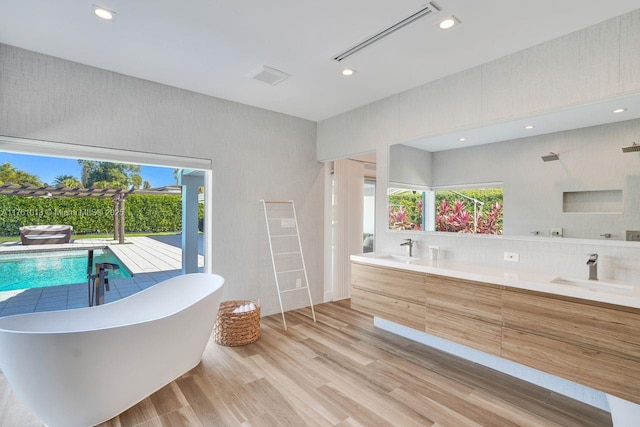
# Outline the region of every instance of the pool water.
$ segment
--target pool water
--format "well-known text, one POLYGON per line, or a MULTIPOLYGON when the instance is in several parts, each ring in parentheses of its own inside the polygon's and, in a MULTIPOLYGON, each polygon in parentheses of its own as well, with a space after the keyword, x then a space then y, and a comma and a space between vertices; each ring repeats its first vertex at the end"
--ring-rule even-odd
MULTIPOLYGON (((0 254, 0 291, 4 291, 46 287, 50 286, 83 283, 87 283, 87 272, 88 251, 66 251, 28 252, 16 254, 0 254)), ((133 276, 109 249, 94 249, 93 271, 96 263, 112 263, 120 265, 120 269, 108 271, 108 278, 127 278, 133 276)))

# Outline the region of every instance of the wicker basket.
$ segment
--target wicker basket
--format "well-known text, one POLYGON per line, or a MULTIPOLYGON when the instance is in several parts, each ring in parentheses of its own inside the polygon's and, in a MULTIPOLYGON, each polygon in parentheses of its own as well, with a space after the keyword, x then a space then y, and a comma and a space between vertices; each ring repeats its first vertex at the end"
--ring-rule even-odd
POLYGON ((260 305, 258 301, 242 300, 233 300, 221 302, 214 327, 214 338, 216 343, 226 346, 240 346, 255 342, 260 338, 260 305), (251 311, 234 313, 235 308, 251 303, 255 305, 256 309, 251 311))

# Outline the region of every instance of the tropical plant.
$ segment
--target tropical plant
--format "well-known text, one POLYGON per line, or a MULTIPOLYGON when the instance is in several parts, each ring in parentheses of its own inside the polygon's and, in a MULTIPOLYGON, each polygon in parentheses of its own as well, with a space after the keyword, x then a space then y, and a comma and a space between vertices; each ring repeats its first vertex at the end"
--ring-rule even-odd
POLYGON ((476 232, 482 234, 502 234, 502 206, 499 202, 491 205, 489 211, 486 215, 482 216, 478 215, 477 222, 477 228, 476 232))
POLYGON ((60 187, 75 188, 82 188, 83 186, 81 181, 77 178, 71 175, 57 175, 54 180, 53 185, 60 187))
POLYGON ((389 229, 402 230, 410 229, 410 226, 406 210, 404 206, 400 205, 401 206, 389 206, 389 229))
POLYGON ((389 195, 389 228, 396 230, 414 230, 418 231, 422 230, 423 218, 423 193, 407 190, 394 193, 389 195))
POLYGON ((467 206, 467 201, 458 197, 452 204, 447 197, 442 197, 438 206, 436 214, 436 231, 440 231, 464 233, 493 234, 502 234, 502 220, 503 216, 502 205, 499 201, 489 205, 488 209, 481 208, 476 210, 471 206, 467 206))
POLYGON ((37 175, 31 174, 25 171, 16 168, 10 163, 7 162, 0 165, 0 185, 5 184, 31 185, 38 186, 42 186, 43 184, 37 175))
POLYGON ((436 215, 436 231, 473 233, 473 218, 466 208, 464 200, 456 200, 454 204, 450 204, 448 200, 443 199, 438 208, 436 215))

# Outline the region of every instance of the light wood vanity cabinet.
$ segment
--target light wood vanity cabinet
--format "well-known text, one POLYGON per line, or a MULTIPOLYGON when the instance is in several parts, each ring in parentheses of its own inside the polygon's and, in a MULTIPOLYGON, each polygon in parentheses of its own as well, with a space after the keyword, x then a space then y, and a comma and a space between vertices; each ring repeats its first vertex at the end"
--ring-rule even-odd
POLYGON ((502 356, 518 362, 595 388, 631 401, 640 402, 640 310, 603 304, 589 301, 532 292, 505 289, 503 293, 503 313, 504 323, 502 341, 502 356))
POLYGON ((353 309, 386 319, 416 329, 423 331, 425 324, 425 287, 423 274, 388 268, 384 268, 352 263, 351 270, 351 305, 353 309))
POLYGON ((502 302, 501 297, 502 287, 483 283, 448 278, 440 276, 425 275, 426 297, 426 313, 425 332, 466 345, 473 348, 496 355, 500 355, 501 347, 502 302))
POLYGON ((351 278, 352 282, 351 299, 351 308, 376 316, 493 354, 500 355, 501 325, 501 287, 488 284, 461 280, 410 272, 402 270, 352 263, 351 278))
POLYGON ((538 292, 397 269, 352 263, 352 308, 398 323, 580 383, 636 403, 640 403, 640 309, 626 307, 538 292))
POLYGON ((559 339, 566 342, 577 344, 597 350, 602 350, 640 361, 640 310, 631 308, 612 306, 600 303, 527 291, 505 290, 503 296, 503 316, 505 325, 511 328, 559 339))

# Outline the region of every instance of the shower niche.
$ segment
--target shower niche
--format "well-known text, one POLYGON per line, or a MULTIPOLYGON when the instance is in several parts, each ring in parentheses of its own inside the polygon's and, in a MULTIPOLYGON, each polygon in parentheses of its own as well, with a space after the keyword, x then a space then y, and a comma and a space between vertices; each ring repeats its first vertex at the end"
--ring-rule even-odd
POLYGON ((616 190, 580 191, 563 192, 563 213, 620 214, 623 212, 623 190, 620 189, 616 190))

